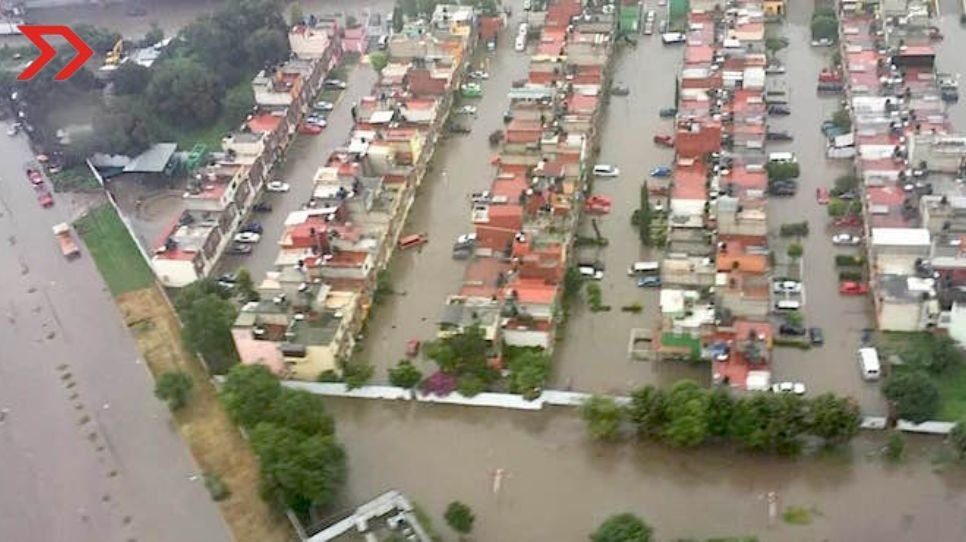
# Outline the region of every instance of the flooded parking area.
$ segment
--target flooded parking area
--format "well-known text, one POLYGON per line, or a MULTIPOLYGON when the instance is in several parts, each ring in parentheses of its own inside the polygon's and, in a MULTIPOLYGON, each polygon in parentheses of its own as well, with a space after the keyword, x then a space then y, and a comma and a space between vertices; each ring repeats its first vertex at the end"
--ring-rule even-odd
POLYGON ((338 437, 346 445, 351 467, 346 502, 363 502, 390 487, 398 489, 422 506, 442 529, 441 515, 447 503, 457 499, 471 505, 477 517, 473 536, 479 540, 583 540, 608 515, 629 510, 652 523, 660 540, 755 534, 763 541, 844 540, 909 540, 954 541, 966 538, 966 473, 959 469, 937 474, 925 450, 934 440, 908 439, 909 461, 891 468, 870 457, 883 443, 876 438, 856 438, 851 456, 790 460, 736 454, 712 449, 684 452, 643 444, 602 445, 589 441, 579 418, 569 409, 528 412, 345 399, 326 401, 338 421, 338 437), (769 521, 766 493, 776 491, 780 507, 813 508, 811 524, 802 526, 769 521), (503 468, 498 491, 494 492, 494 474, 503 468))

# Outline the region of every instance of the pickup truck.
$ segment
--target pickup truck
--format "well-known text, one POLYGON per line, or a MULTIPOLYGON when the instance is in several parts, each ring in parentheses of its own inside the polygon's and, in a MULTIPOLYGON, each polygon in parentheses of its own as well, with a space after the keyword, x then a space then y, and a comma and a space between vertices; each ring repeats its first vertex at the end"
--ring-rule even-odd
POLYGON ((77 256, 80 254, 79 248, 72 235, 70 225, 66 223, 60 223, 52 227, 53 232, 59 243, 62 252, 65 257, 70 258, 77 256))

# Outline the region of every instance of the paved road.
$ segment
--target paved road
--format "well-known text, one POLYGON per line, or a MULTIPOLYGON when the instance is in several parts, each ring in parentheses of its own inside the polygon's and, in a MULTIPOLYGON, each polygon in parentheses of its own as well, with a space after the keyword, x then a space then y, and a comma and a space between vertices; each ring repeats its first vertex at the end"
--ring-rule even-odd
POLYGON ((250 255, 242 256, 225 255, 219 265, 221 272, 234 271, 241 267, 247 267, 257 285, 266 271, 275 270, 274 262, 279 249, 277 244, 284 229, 284 222, 289 213, 300 209, 312 195, 314 174, 329 155, 331 151, 347 142, 353 124, 351 116, 352 104, 369 95, 376 81, 376 73, 367 65, 357 65, 349 71, 348 86, 333 111, 327 117, 328 127, 318 136, 299 135, 288 151, 286 161, 274 177, 290 184, 291 188, 289 193, 266 193, 262 200, 273 204, 273 213, 252 215, 252 219, 261 223, 264 228, 262 239, 250 255))
POLYGON ((0 141, 0 301, 0 406, 7 411, 0 424, 0 528, 3 540, 86 541, 225 541, 232 540, 214 503, 209 498, 193 462, 173 426, 167 409, 152 396, 152 381, 88 252, 70 263, 62 257, 51 233, 51 225, 67 219, 72 207, 66 197, 58 197, 55 209, 41 210, 21 169, 31 155, 24 139, 4 137, 0 141))

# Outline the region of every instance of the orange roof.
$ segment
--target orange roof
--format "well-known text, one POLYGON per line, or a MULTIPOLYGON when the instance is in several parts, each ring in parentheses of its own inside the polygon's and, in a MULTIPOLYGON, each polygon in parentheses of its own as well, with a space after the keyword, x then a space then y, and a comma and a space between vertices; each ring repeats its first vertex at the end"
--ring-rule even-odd
POLYGON ((536 279, 516 279, 508 285, 507 290, 512 290, 516 292, 517 299, 520 303, 531 304, 551 304, 556 297, 558 287, 554 285, 548 284, 542 280, 536 279))
POLYGON ((702 200, 707 198, 706 183, 707 183, 706 172, 706 167, 701 163, 697 162, 690 166, 678 167, 673 174, 674 182, 672 189, 672 198, 683 199, 695 199, 702 200))
POLYGON ((283 117, 266 113, 262 113, 255 116, 251 119, 247 121, 247 125, 250 130, 255 133, 270 133, 275 131, 281 123, 283 117))

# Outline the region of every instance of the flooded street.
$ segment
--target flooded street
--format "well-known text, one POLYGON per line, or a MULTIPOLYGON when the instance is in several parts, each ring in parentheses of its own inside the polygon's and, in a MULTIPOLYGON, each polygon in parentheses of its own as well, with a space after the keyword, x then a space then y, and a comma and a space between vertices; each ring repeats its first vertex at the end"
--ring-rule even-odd
POLYGON ((864 437, 855 440, 852 459, 805 459, 794 461, 716 451, 682 452, 644 444, 600 445, 587 440, 582 423, 572 410, 521 412, 344 399, 326 401, 338 421, 339 438, 347 446, 350 468, 347 502, 360 502, 392 487, 403 491, 432 516, 438 529, 446 529, 440 517, 447 503, 458 498, 475 511, 474 539, 484 541, 516 541, 533 540, 582 541, 609 514, 626 511, 638 514, 654 526, 660 540, 755 534, 764 542, 903 540, 950 542, 966 539, 966 475, 962 470, 936 475, 922 454, 912 451, 936 440, 908 439, 907 452, 918 457, 896 467, 885 466, 865 456, 882 444, 864 437), (813 522, 806 526, 785 525, 780 518, 770 527, 764 494, 776 490, 780 505, 815 508, 813 522), (493 474, 497 468, 506 471, 499 494, 493 493, 493 474))
POLYGON ((789 70, 783 77, 791 90, 791 115, 784 117, 769 117, 769 123, 774 130, 785 130, 794 135, 794 142, 769 143, 768 151, 791 151, 797 153, 802 172, 797 195, 790 198, 769 197, 768 202, 770 241, 773 251, 783 256, 788 244, 776 236, 781 223, 808 220, 811 234, 800 241, 804 249, 805 326, 821 326, 825 337, 825 345, 805 351, 794 348, 776 348, 773 355, 773 381, 789 380, 802 382, 816 394, 827 391, 856 397, 866 414, 885 415, 885 405, 877 384, 862 380, 855 358, 863 328, 873 327, 871 302, 866 296, 848 297, 839 295, 835 254, 860 252, 860 248, 834 247, 830 237, 839 231, 830 226, 826 207, 817 203, 815 195, 818 187, 832 188, 835 178, 851 171, 852 160, 826 160, 825 155, 825 139, 819 125, 839 108, 841 95, 818 95, 815 90, 818 73, 831 62, 832 48, 811 48, 808 22, 812 11, 811 6, 790 3, 788 20, 781 28, 781 33, 790 40, 790 46, 777 54, 789 70))
MULTIPOLYGON (((961 86, 966 84, 962 77, 966 74, 966 57, 963 53, 963 48, 966 44, 966 35, 964 35, 964 28, 959 21, 959 17, 963 12, 962 5, 959 0, 940 0, 939 5, 939 16, 935 19, 944 37, 943 41, 935 43, 937 71, 958 75, 961 86)), ((947 106, 947 115, 953 127, 960 131, 966 129, 966 103, 962 101, 947 106)))
MULTIPOLYGON (((635 328, 654 329, 659 322, 659 290, 655 288, 637 288, 635 279, 627 276, 626 269, 634 262, 662 259, 662 250, 644 247, 630 221, 633 211, 639 208, 641 184, 655 166, 671 164, 673 149, 659 147, 651 141, 656 133, 672 133, 673 119, 659 119, 659 110, 674 104, 674 79, 670 75, 678 72, 683 60, 683 48, 662 46, 659 36, 639 36, 638 46, 621 45, 615 53, 611 80, 630 87, 629 97, 611 96, 601 126, 599 163, 615 165, 622 171, 618 178, 596 178, 593 192, 613 199, 613 208, 610 214, 596 219, 602 236, 609 241, 605 248, 578 248, 578 260, 602 261, 606 270, 601 285, 603 303, 612 307, 610 312, 592 313, 582 293, 582 299, 573 303, 562 341, 557 344, 550 387, 560 389, 569 386, 576 390, 593 392, 622 393, 645 383, 669 384, 681 378, 706 381, 711 377, 707 366, 629 360, 627 352, 630 329, 635 328), (643 305, 643 312, 636 314, 620 311, 621 306, 636 302, 643 305)), ((593 237, 592 217, 584 216, 580 230, 581 235, 593 237)))
MULTIPOLYGON (((495 53, 479 52, 474 62, 490 73, 489 79, 482 82, 483 98, 464 102, 478 106, 478 114, 466 124, 473 128, 468 135, 447 135, 441 138, 430 167, 419 189, 403 234, 427 233, 430 242, 419 250, 401 251, 394 256, 389 268, 395 293, 374 307, 363 350, 358 356, 375 366, 374 382, 387 381, 386 369, 404 356, 406 342, 414 337, 425 341, 435 336, 446 296, 458 294, 468 262, 452 260, 452 241, 460 234, 471 231, 469 194, 489 188, 495 169, 490 163, 493 151, 488 142, 489 133, 503 128, 502 113, 509 104, 508 92, 514 79, 526 78, 530 55, 512 51, 512 37, 503 32, 495 53)), ((452 117, 464 123, 469 120, 461 115, 452 117)), ((432 363, 427 361, 424 368, 428 371, 432 363)))

